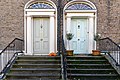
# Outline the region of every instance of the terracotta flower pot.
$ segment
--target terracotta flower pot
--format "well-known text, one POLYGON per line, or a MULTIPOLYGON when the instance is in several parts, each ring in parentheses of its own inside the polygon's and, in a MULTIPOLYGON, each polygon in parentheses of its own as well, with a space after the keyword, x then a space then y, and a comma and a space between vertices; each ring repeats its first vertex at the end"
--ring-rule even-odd
POLYGON ((73 50, 66 50, 67 56, 73 56, 73 50))
POLYGON ((96 56, 100 55, 100 50, 92 50, 92 55, 96 56))
POLYGON ((52 52, 48 55, 51 56, 56 56, 57 54, 53 52, 52 52))

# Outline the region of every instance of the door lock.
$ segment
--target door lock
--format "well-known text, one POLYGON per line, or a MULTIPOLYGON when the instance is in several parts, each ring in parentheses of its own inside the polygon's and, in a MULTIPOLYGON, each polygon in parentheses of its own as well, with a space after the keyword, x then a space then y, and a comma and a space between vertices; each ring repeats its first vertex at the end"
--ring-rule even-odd
POLYGON ((79 38, 78 41, 80 40, 79 38))
POLYGON ((78 25, 78 29, 80 29, 80 25, 78 25))

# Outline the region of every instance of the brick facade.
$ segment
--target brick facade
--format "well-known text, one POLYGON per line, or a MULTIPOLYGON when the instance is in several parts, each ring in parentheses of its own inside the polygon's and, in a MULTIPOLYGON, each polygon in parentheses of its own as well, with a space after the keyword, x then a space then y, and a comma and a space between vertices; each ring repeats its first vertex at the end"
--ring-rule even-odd
MULTIPOLYGON (((0 0, 0 49, 6 48, 4 47, 15 38, 19 38, 23 39, 24 37, 24 8, 25 4, 30 0, 0 0)), ((92 2, 96 5, 97 9, 97 32, 101 34, 102 37, 110 37, 114 42, 115 40, 115 42, 120 44, 120 0, 89 0, 92 2)), ((63 0, 62 3, 64 4, 62 4, 63 6, 67 3, 66 0, 63 0)), ((51 0, 54 2, 57 4, 56 0, 51 0)))

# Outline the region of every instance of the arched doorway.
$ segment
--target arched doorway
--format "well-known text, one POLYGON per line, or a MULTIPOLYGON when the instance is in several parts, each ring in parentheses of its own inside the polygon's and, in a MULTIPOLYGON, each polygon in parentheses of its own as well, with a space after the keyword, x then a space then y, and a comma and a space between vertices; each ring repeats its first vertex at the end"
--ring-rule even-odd
POLYGON ((56 6, 52 1, 48 0, 42 0, 40 1, 36 0, 33 0, 29 1, 25 6, 24 13, 25 17, 24 15, 25 25, 24 25, 25 47, 25 53, 28 55, 47 55, 51 52, 56 52, 57 36, 56 38, 57 30, 56 24, 57 20, 56 17, 57 11, 56 13, 57 9, 56 6))
POLYGON ((71 49, 75 50, 74 51, 74 54, 80 54, 91 53, 91 52, 95 45, 94 44, 94 35, 96 32, 96 19, 97 15, 96 17, 97 13, 96 15, 97 11, 96 8, 94 4, 88 0, 73 0, 75 1, 71 1, 65 5, 64 10, 64 14, 63 12, 64 18, 64 36, 67 49, 68 49, 68 46, 67 41, 65 37, 66 33, 73 33, 74 36, 70 43, 71 47, 71 49))

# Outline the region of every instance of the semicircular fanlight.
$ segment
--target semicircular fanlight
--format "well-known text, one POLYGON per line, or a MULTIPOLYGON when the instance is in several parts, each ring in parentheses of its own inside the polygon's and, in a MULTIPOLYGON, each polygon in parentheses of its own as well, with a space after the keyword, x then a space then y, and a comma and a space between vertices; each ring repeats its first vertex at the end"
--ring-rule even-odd
POLYGON ((30 9, 54 9, 54 7, 49 4, 45 3, 41 3, 37 2, 37 3, 32 4, 27 8, 30 9))
POLYGON ((94 9, 90 6, 86 4, 82 3, 75 3, 77 4, 73 4, 67 7, 67 10, 92 10, 94 9))

